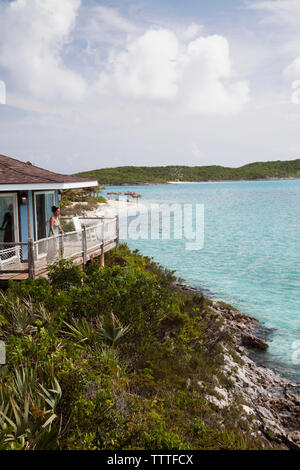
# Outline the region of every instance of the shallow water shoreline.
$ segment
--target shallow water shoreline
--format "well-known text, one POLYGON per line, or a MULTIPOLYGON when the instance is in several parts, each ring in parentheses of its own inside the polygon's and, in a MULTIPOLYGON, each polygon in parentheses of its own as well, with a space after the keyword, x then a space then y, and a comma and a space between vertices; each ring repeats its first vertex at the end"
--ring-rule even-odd
MULTIPOLYGON (((114 216, 118 213, 121 218, 127 216, 135 216, 137 212, 141 212, 146 211, 149 203, 142 201, 137 202, 122 200, 109 200, 107 204, 100 204, 97 210, 92 212, 91 215, 105 216, 110 217, 114 216)), ((299 381, 299 375, 296 370, 292 367, 289 370, 288 363, 284 363, 284 359, 276 359, 276 356, 271 353, 270 354, 262 353, 252 353, 250 350, 250 355, 257 363, 267 367, 284 377, 293 380, 299 381)), ((272 325, 265 326, 263 322, 260 321, 257 325, 255 334, 260 338, 268 341, 273 333, 275 337, 279 329, 272 327, 272 325)), ((202 292, 209 298, 215 301, 219 299, 228 303, 228 300, 225 300, 227 296, 218 295, 217 298, 212 291, 198 287, 191 287, 196 285, 193 284, 188 287, 198 293, 202 292)), ((190 280, 184 281, 186 284, 194 282, 190 280)), ((167 265, 166 260, 162 260, 162 264, 167 265)), ((238 306, 242 311, 244 311, 242 307, 238 306)), ((183 278, 186 278, 183 273, 183 278)), ((138 245, 137 248, 141 248, 138 245)))
MULTIPOLYGON (((271 368, 258 361, 254 353, 263 355, 267 344, 264 339, 260 338, 259 331, 261 324, 257 319, 242 313, 233 307, 223 302, 210 299, 212 303, 210 307, 214 312, 224 323, 224 329, 233 336, 234 352, 224 347, 224 370, 233 382, 233 387, 231 391, 216 387, 219 398, 213 397, 206 397, 221 409, 227 407, 237 394, 242 400, 242 407, 249 417, 250 424, 252 417, 253 435, 262 435, 274 441, 279 447, 294 450, 300 450, 300 384, 279 375, 271 368)), ((176 283, 179 289, 192 294, 207 294, 200 289, 184 284, 176 283)))
MULTIPOLYGON (((300 381, 294 379, 283 361, 277 361, 271 357, 266 357, 265 351, 262 351, 255 348, 246 348, 249 357, 259 366, 267 368, 283 379, 292 381, 300 386, 300 381)), ((259 320, 247 314, 243 313, 244 316, 255 321, 253 328, 253 335, 259 339, 265 341, 267 344, 269 338, 276 329, 267 327, 259 320)), ((227 304, 227 302, 220 299, 216 300, 213 296, 213 293, 207 289, 203 289, 186 284, 178 283, 178 287, 191 293, 202 294, 214 302, 219 303, 223 302, 227 304)), ((234 307, 231 308, 235 310, 240 311, 234 307)))

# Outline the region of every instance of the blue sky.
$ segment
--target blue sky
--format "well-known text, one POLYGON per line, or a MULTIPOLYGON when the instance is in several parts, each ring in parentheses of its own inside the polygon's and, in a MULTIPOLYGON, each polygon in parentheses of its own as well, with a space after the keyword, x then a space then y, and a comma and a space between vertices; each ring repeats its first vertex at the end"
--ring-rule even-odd
POLYGON ((179 164, 200 165, 217 164, 238 166, 251 161, 300 158, 299 128, 300 108, 297 97, 300 77, 300 0, 149 0, 145 1, 113 0, 18 0, 0 1, 0 104, 0 125, 0 153, 31 161, 47 168, 68 172, 109 166, 179 164))

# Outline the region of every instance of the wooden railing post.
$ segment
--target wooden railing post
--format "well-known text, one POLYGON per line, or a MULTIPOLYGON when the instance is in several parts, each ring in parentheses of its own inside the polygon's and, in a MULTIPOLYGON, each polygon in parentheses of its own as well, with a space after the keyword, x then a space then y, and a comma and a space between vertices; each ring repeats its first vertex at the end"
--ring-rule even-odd
POLYGON ((86 265, 87 261, 87 243, 86 228, 87 227, 83 226, 82 233, 82 247, 83 261, 83 265, 86 265))
POLYGON ((117 247, 119 246, 120 232, 120 226, 119 219, 119 215, 117 215, 116 218, 116 243, 117 247))
POLYGON ((59 241, 59 247, 60 255, 63 259, 64 255, 64 234, 62 234, 64 233, 60 234, 59 241))
POLYGON ((103 267, 105 266, 105 262, 104 247, 104 239, 105 223, 105 219, 102 219, 102 241, 100 247, 101 245, 101 253, 98 260, 100 266, 103 267))
POLYGON ((35 279, 35 265, 34 246, 34 241, 31 237, 28 241, 28 266, 29 278, 31 279, 35 279))

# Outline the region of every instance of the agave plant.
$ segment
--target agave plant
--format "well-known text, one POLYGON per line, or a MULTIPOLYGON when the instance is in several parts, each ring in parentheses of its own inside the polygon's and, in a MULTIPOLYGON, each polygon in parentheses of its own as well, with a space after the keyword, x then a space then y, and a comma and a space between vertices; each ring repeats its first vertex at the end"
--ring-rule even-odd
POLYGON ((34 321, 33 318, 33 314, 32 305, 26 300, 22 301, 18 298, 11 300, 1 292, 0 295, 0 303, 3 316, 5 320, 4 327, 2 326, 0 334, 5 337, 11 334, 20 335, 24 335, 32 333, 36 329, 33 325, 34 321))
POLYGON ((4 439, 10 449, 48 449, 57 447, 57 440, 60 433, 60 425, 57 425, 58 416, 55 411, 62 394, 60 386, 55 377, 52 378, 51 388, 47 388, 38 382, 36 369, 33 370, 27 366, 20 369, 16 369, 13 376, 12 382, 5 386, 0 383, 0 432, 4 433, 4 439))
POLYGON ((89 322, 84 318, 79 320, 73 319, 71 323, 64 322, 67 329, 62 332, 64 333, 80 346, 87 345, 93 349, 100 349, 101 351, 106 341, 114 348, 116 342, 124 336, 129 330, 129 326, 123 327, 119 319, 112 313, 111 313, 108 319, 104 320, 102 316, 98 316, 93 323, 89 322))
POLYGON ((72 339, 73 341, 79 345, 85 344, 92 345, 96 342, 97 338, 97 332, 93 325, 84 318, 79 320, 73 319, 71 323, 64 322, 67 329, 62 332, 72 339))
POLYGON ((123 327, 123 326, 118 318, 111 312, 110 317, 109 319, 105 320, 101 328, 101 331, 103 338, 111 344, 112 348, 114 348, 117 341, 122 338, 125 334, 127 334, 131 327, 127 326, 123 327))
POLYGON ((51 315, 42 304, 35 304, 29 299, 11 298, 0 291, 0 304, 2 312, 0 326, 0 335, 6 337, 12 334, 19 336, 20 335, 26 335, 31 334, 38 330, 37 325, 39 321, 43 325, 51 323, 51 315))
POLYGON ((35 389, 35 385, 37 382, 37 368, 24 367, 19 369, 15 369, 14 373, 13 390, 13 394, 15 398, 19 402, 21 402, 25 396, 29 396, 32 401, 34 398, 33 393, 35 389))

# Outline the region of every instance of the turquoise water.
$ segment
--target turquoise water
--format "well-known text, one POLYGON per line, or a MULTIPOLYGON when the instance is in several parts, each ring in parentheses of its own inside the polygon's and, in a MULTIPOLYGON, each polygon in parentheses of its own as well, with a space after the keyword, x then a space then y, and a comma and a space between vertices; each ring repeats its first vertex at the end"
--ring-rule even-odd
POLYGON ((205 212, 204 248, 198 251, 185 251, 186 240, 128 240, 129 247, 138 248, 144 255, 153 256, 155 260, 173 270, 188 283, 210 291, 213 297, 218 298, 230 303, 244 312, 256 317, 270 330, 267 338, 270 345, 269 351, 264 354, 263 360, 281 373, 300 381, 300 351, 300 344, 294 343, 300 339, 300 180, 283 180, 277 181, 202 183, 171 185, 160 185, 117 188, 123 192, 130 190, 142 193, 142 202, 204 204, 205 212))

